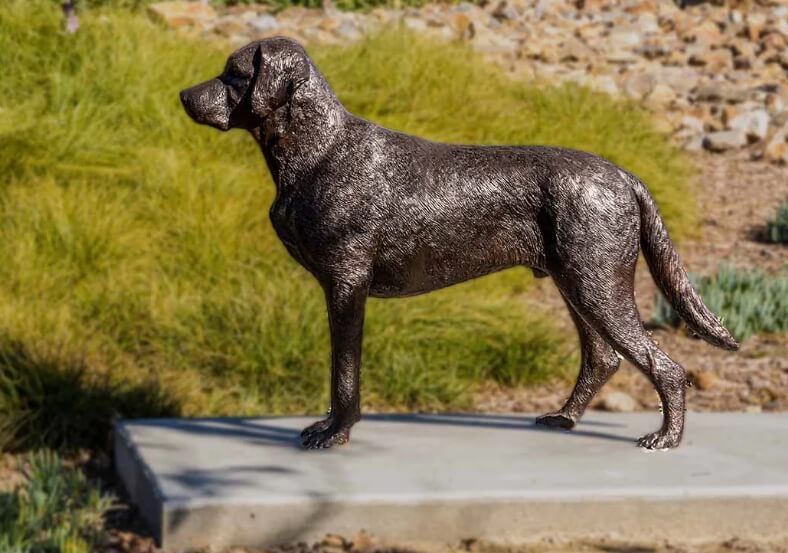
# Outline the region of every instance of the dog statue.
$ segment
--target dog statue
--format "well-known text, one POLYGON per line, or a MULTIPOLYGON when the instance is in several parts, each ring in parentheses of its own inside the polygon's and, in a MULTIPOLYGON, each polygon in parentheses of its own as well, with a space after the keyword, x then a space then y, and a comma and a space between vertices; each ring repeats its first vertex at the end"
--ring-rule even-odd
POLYGON ((325 292, 332 347, 331 400, 329 415, 301 432, 305 448, 325 448, 348 442, 352 425, 360 419, 359 375, 366 297, 401 297, 424 293, 515 266, 529 266, 538 277, 552 276, 572 315, 581 341, 582 361, 577 382, 563 408, 537 418, 537 424, 571 429, 604 383, 618 370, 621 355, 641 370, 654 384, 664 407, 662 428, 637 440, 644 449, 674 448, 681 442, 684 423, 686 379, 684 369, 657 347, 643 327, 634 299, 634 273, 640 247, 661 291, 694 332, 715 346, 735 351, 739 345, 693 289, 650 193, 638 178, 606 160, 586 152, 543 146, 484 146, 441 144, 386 129, 351 114, 342 105, 299 43, 281 36, 251 43, 230 55, 222 75, 181 92, 182 105, 194 121, 225 131, 235 128, 248 129, 260 146, 278 192, 269 213, 274 229, 290 254, 318 280, 325 292))

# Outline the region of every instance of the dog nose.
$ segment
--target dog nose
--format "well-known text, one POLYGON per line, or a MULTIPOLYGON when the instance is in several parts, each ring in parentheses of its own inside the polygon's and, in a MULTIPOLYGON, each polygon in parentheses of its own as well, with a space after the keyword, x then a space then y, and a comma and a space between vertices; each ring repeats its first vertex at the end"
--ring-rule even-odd
POLYGON ((186 90, 182 90, 181 92, 180 90, 179 97, 181 102, 183 106, 186 106, 187 102, 187 95, 186 90))

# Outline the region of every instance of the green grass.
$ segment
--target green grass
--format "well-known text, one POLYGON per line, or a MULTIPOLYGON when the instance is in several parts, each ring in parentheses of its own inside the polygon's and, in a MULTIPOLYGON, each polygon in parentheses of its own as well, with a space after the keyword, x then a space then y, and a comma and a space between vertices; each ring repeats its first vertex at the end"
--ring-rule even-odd
MULTIPOLYGON (((326 407, 329 351, 322 292, 312 277, 290 259, 273 233, 266 215, 275 191, 252 138, 241 132, 221 133, 193 124, 178 105, 178 90, 220 72, 228 49, 167 32, 141 15, 122 11, 90 12, 76 35, 63 34, 60 10, 53 1, 10 0, 0 12, 0 304, 0 447, 85 446, 101 444, 110 417, 161 414, 199 415, 320 412, 326 407)), ((441 45, 394 31, 348 48, 310 48, 318 63, 350 110, 386 125, 441 140, 487 143, 550 143, 595 150, 639 174, 650 185, 672 230, 679 236, 693 227, 693 205, 685 185, 688 167, 638 109, 577 87, 555 88, 512 82, 458 45, 441 45)), ((530 283, 528 271, 512 270, 443 291, 408 300, 370 301, 365 338, 363 389, 365 404, 383 408, 435 409, 467 407, 475 384, 488 380, 521 386, 575 370, 574 335, 568 341, 518 299, 530 283)))
MULTIPOLYGON (((753 335, 761 333, 782 333, 788 331, 788 271, 783 271, 773 276, 757 270, 745 271, 723 264, 716 274, 706 277, 691 276, 704 302, 714 313, 721 317, 725 325, 738 340, 742 341, 753 335)), ((666 300, 659 293, 656 298, 654 322, 657 326, 678 328, 681 324, 681 319, 666 300)))
POLYGON ((788 202, 783 202, 777 209, 774 218, 770 218, 767 222, 765 232, 765 238, 767 242, 782 244, 788 244, 788 202))
POLYGON ((78 469, 65 466, 57 454, 45 449, 26 456, 19 456, 18 461, 23 468, 23 480, 9 493, 0 493, 0 551, 7 553, 89 553, 97 549, 104 539, 103 518, 113 503, 112 497, 103 495, 98 487, 90 483, 78 469))

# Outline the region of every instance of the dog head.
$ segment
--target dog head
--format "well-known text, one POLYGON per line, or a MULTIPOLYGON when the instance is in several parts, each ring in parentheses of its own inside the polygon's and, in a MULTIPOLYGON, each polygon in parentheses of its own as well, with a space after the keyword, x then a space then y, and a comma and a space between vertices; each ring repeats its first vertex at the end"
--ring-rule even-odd
POLYGON ((260 126, 263 121, 279 108, 287 104, 295 91, 309 79, 311 72, 311 64, 303 47, 293 40, 282 37, 275 37, 252 43, 236 51, 228 58, 224 71, 217 77, 182 91, 179 97, 189 116, 198 123, 205 124, 224 131, 234 128, 252 129, 260 126))

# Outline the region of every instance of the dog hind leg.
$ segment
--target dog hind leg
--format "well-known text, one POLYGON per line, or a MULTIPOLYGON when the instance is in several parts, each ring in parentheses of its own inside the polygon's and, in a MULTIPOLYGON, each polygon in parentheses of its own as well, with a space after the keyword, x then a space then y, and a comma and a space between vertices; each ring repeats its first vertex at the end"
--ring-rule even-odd
POLYGON ((645 435, 638 440, 638 445, 647 449, 666 449, 678 446, 683 435, 686 385, 686 376, 683 368, 655 345, 643 327, 633 296, 620 282, 611 288, 611 283, 595 283, 592 290, 583 290, 589 281, 582 281, 578 286, 575 282, 558 284, 586 322, 590 324, 615 349, 642 371, 655 386, 663 406, 663 422, 659 431, 645 435))
POLYGON ((577 380, 570 396, 561 409, 536 418, 536 424, 567 429, 573 428, 583 414, 589 403, 602 387, 618 369, 620 365, 620 358, 604 338, 579 316, 570 302, 564 297, 565 302, 569 310, 577 330, 581 348, 581 365, 577 380))

